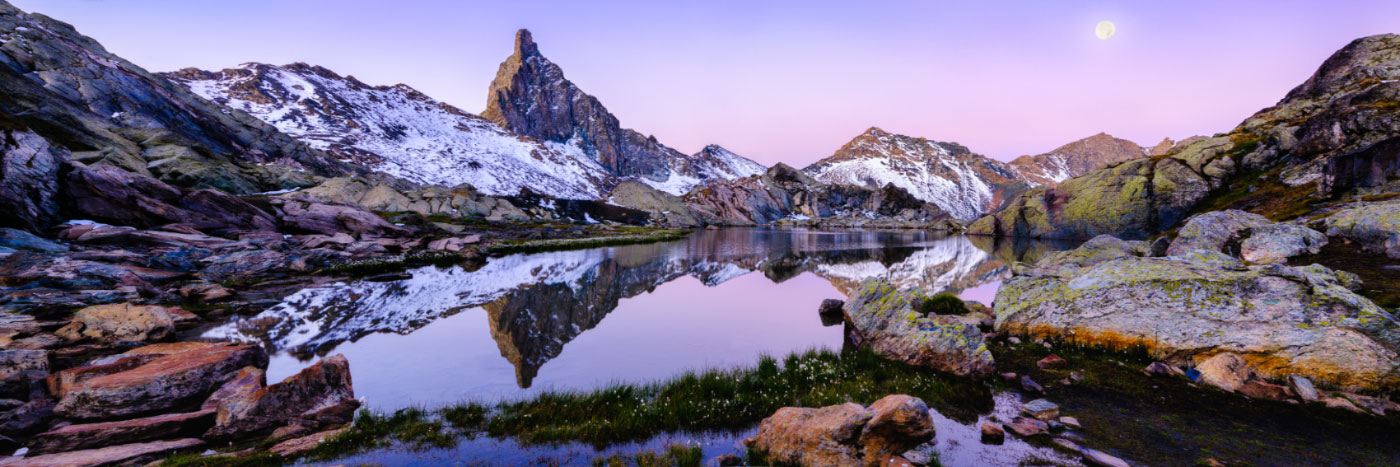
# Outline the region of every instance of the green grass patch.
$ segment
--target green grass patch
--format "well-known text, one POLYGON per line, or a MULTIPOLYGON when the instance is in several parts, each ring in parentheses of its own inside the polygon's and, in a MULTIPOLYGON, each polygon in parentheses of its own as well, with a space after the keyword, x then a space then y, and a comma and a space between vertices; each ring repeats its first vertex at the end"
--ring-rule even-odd
POLYGON ((926 315, 965 315, 970 311, 966 305, 960 298, 955 295, 947 293, 941 293, 931 297, 925 298, 920 306, 920 311, 926 315))
MULTIPOLYGON (((332 460, 376 449, 399 447, 416 450, 453 448, 463 439, 484 435, 500 438, 511 437, 526 445, 576 441, 602 448, 621 443, 644 441, 666 433, 710 431, 743 431, 785 406, 819 407, 849 402, 868 404, 889 394, 907 394, 919 397, 948 417, 968 423, 991 408, 990 386, 887 360, 868 350, 845 352, 814 350, 789 355, 781 360, 764 356, 755 366, 686 373, 668 380, 642 385, 619 385, 588 392, 547 392, 528 400, 493 404, 465 403, 436 409, 408 408, 385 414, 368 409, 362 410, 352 428, 315 448, 305 458, 313 460, 332 460)), ((242 458, 203 455, 171 458, 180 465, 221 465, 244 466, 283 465, 297 460, 264 455, 242 458)), ((625 459, 635 465, 698 465, 699 452, 688 447, 685 452, 669 449, 663 453, 625 459)))
POLYGON ((642 244, 674 241, 682 239, 694 232, 689 230, 664 230, 645 233, 586 238, 534 240, 509 240, 487 247, 487 253, 491 255, 499 255, 585 249, 635 244, 642 244))
POLYGON ((420 251, 402 255, 336 264, 323 269, 322 272, 333 275, 360 276, 366 276, 401 271, 410 267, 433 265, 438 266, 448 266, 462 263, 466 259, 457 253, 441 251, 420 251))
POLYGON ((592 465, 596 467, 701 467, 703 463, 703 452, 698 446, 689 446, 682 444, 674 444, 659 452, 654 450, 646 450, 630 455, 624 455, 620 454, 594 459, 592 465))

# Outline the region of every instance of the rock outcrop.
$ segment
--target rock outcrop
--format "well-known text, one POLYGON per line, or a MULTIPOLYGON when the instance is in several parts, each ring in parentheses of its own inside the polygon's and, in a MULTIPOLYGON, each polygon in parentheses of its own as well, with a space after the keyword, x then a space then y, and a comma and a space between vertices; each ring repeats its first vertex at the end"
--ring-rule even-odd
POLYGON ((817 466, 883 465, 890 458, 933 439, 935 431, 927 405, 919 399, 905 395, 891 395, 876 401, 867 408, 854 403, 818 408, 785 407, 762 421, 755 436, 745 441, 749 448, 762 454, 770 461, 782 464, 817 466))
POLYGON ((925 310, 925 302, 931 299, 919 288, 899 289, 884 281, 872 279, 864 281, 843 307, 846 321, 851 324, 851 340, 859 345, 868 347, 884 357, 909 364, 976 378, 989 377, 995 370, 993 358, 978 327, 980 319, 965 315, 937 315, 925 310))
POLYGON ((25 13, 7 3, 0 3, 0 41, 4 42, 0 59, 0 87, 6 95, 0 114, 8 123, 4 127, 29 131, 70 152, 72 159, 91 165, 109 165, 188 188, 213 188, 241 194, 277 189, 287 185, 311 185, 315 176, 364 173, 364 169, 340 162, 285 135, 272 126, 210 102, 105 50, 98 42, 77 32, 72 26, 41 15, 25 13))
POLYGON ((1181 145, 1148 158, 1128 161, 1047 187, 1033 189, 1012 200, 1005 210, 979 219, 968 228, 970 233, 1004 236, 1086 239, 1103 233, 1137 240, 1172 228, 1210 197, 1216 201, 1205 209, 1242 209, 1280 221, 1312 211, 1311 202, 1352 192, 1381 189, 1396 172, 1397 129, 1400 125, 1400 35, 1385 34, 1357 39, 1330 56, 1309 80, 1288 93, 1280 102, 1249 117, 1230 133, 1181 145))
MULTIPOLYGON (((1378 390, 1400 383, 1396 369, 1400 362, 1400 320, 1351 290, 1360 284, 1354 275, 1317 265, 1294 267, 1280 264, 1248 265, 1227 253, 1229 243, 1216 242, 1225 229, 1193 228, 1191 232, 1207 232, 1212 241, 1179 237, 1172 250, 1178 254, 1162 257, 1142 256, 1147 249, 1140 243, 1125 243, 1103 236, 1072 252, 1049 256, 1024 273, 1005 281, 998 292, 995 309, 997 330, 1020 334, 1057 337, 1079 343, 1114 348, 1143 346, 1175 362, 1198 363, 1225 352, 1237 354, 1260 376, 1280 380, 1289 375, 1299 375, 1332 387, 1378 390), (1177 245, 1216 246, 1223 249, 1184 249, 1177 245)), ((1192 222, 1204 222, 1218 216, 1201 216, 1192 222)))

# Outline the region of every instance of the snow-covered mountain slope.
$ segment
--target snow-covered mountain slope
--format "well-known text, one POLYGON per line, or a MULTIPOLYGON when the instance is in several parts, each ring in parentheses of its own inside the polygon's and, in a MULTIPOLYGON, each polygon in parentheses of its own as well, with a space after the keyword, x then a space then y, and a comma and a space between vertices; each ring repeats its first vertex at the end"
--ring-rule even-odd
POLYGON ((284 66, 250 63, 216 72, 188 69, 164 75, 203 97, 250 114, 307 143, 345 160, 355 160, 373 169, 417 183, 447 186, 469 183, 487 195, 515 195, 524 187, 556 198, 602 199, 616 183, 616 177, 575 145, 564 142, 541 142, 507 132, 489 121, 433 99, 405 85, 369 86, 349 76, 343 77, 325 68, 298 63, 284 66))
POLYGON ((1007 164, 973 153, 962 145, 894 134, 872 127, 846 144, 832 155, 805 168, 803 172, 822 182, 874 187, 890 184, 903 188, 918 198, 935 204, 955 218, 966 220, 974 219, 999 207, 1003 201, 1027 189, 1029 185, 1007 164))
POLYGON ((1024 179, 1035 185, 1054 185, 1064 180, 1082 175, 1110 164, 1148 155, 1149 150, 1131 141, 1116 138, 1104 133, 1101 133, 1067 144, 1047 153, 1033 156, 1022 156, 1010 162, 1010 166, 1021 174, 1024 179))

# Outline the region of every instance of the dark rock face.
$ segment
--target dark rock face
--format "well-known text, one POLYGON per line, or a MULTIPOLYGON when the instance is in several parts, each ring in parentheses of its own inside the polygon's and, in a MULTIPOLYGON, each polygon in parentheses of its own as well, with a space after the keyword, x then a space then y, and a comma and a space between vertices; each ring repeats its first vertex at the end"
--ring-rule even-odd
POLYGON ((514 53, 503 62, 489 89, 487 107, 482 116, 513 132, 543 140, 564 141, 577 137, 582 139, 582 146, 613 173, 626 176, 639 176, 660 180, 668 177, 667 158, 685 157, 678 152, 662 145, 653 138, 621 127, 619 121, 594 97, 585 93, 564 77, 562 69, 543 56, 527 30, 520 30, 517 34, 514 53))
POLYGON ((217 233, 240 230, 276 230, 277 223, 270 214, 234 196, 212 190, 199 190, 186 194, 179 189, 157 180, 109 166, 90 167, 74 167, 65 178, 65 193, 71 204, 71 213, 76 216, 113 224, 146 228, 179 223, 187 224, 196 229, 217 233))
POLYGON ((75 160, 116 166, 189 187, 208 187, 243 193, 279 188, 285 182, 307 183, 306 177, 294 175, 296 168, 320 175, 345 174, 358 171, 278 132, 275 128, 243 114, 231 113, 109 52, 92 39, 78 33, 72 26, 43 16, 26 13, 0 1, 0 89, 6 97, 0 105, 1 115, 74 152, 75 160), (275 161, 282 169, 254 166, 275 161))
POLYGON ((0 133, 0 210, 8 214, 0 217, 0 226, 39 232, 60 221, 58 175, 61 164, 69 157, 66 149, 52 145, 42 137, 28 129, 2 129, 0 133))

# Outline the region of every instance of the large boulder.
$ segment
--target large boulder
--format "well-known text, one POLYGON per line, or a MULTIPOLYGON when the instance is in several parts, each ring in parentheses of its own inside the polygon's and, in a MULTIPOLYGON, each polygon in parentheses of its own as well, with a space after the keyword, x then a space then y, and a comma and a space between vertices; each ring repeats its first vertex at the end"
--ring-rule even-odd
POLYGON ((1249 236, 1240 244, 1240 256, 1246 261, 1257 264, 1282 263, 1295 256, 1319 253, 1329 240, 1323 233, 1303 226, 1291 224, 1271 224, 1254 228, 1249 236))
POLYGON ((175 330, 174 319, 166 309, 158 306, 141 306, 128 303, 101 305, 84 308, 75 313, 71 323, 55 332, 59 336, 75 341, 87 339, 103 342, 135 341, 140 342, 162 340, 172 336, 175 330))
POLYGON ((1208 212, 1196 215, 1188 219, 1167 251, 1167 255, 1180 255, 1194 249, 1223 251, 1232 246, 1237 247, 1242 238, 1254 228, 1273 223, 1262 216, 1238 210, 1208 212))
MULTIPOLYGON (((160 355, 136 367, 75 381, 62 392, 62 398, 55 408, 55 413, 65 418, 82 419, 105 419, 134 416, 165 410, 200 401, 223 384, 237 375, 240 369, 249 366, 264 367, 267 362, 267 355, 260 346, 226 344, 193 348, 182 352, 160 355)), ((65 372, 82 371, 83 366, 55 374, 59 380, 65 372)))
POLYGON ((1328 236, 1345 238, 1358 243, 1366 251, 1385 254, 1391 258, 1400 259, 1400 199, 1375 203, 1358 203, 1339 210, 1322 220, 1328 236))
MULTIPOLYGON (((297 418, 315 423, 325 417, 340 418, 342 423, 352 415, 359 404, 355 401, 348 361, 343 355, 335 355, 324 359, 279 383, 249 392, 238 390, 222 395, 218 403, 216 425, 205 434, 206 438, 229 438, 269 431, 297 418)), ((254 376, 245 374, 239 379, 250 380, 254 376)))
POLYGON ((1057 275, 1036 272, 1047 268, 1039 264, 1028 274, 1005 280, 996 297, 996 326, 1000 331, 1063 338, 1077 343, 1117 348, 1141 345, 1182 364, 1227 352, 1239 354, 1259 376, 1280 379, 1293 373, 1336 387, 1376 390, 1400 383, 1400 323, 1388 312, 1348 289, 1355 286, 1355 276, 1320 266, 1293 267, 1277 264, 1251 266, 1219 251, 1195 249, 1172 257, 1143 257, 1130 254, 1057 275))
POLYGON ((1215 251, 1238 255, 1243 260, 1257 264, 1283 263, 1292 256, 1318 253, 1327 243, 1327 237, 1322 233, 1303 226, 1293 224, 1275 223, 1259 215, 1237 210, 1205 212, 1188 218, 1176 237, 1166 251, 1167 255, 1183 255, 1195 250, 1215 251))
POLYGON ((979 329, 977 317, 968 315, 941 315, 924 312, 924 303, 931 298, 919 288, 900 289, 888 282, 880 279, 867 279, 844 305, 845 318, 851 324, 852 338, 856 344, 868 347, 884 357, 909 364, 976 378, 986 377, 994 371, 993 358, 979 329))
POLYGON ((891 395, 877 401, 868 408, 852 403, 816 408, 785 407, 761 421, 757 435, 745 441, 751 450, 758 452, 774 463, 810 466, 825 466, 880 465, 889 458, 931 440, 934 435, 934 426, 926 405, 919 399, 904 395, 891 395))

